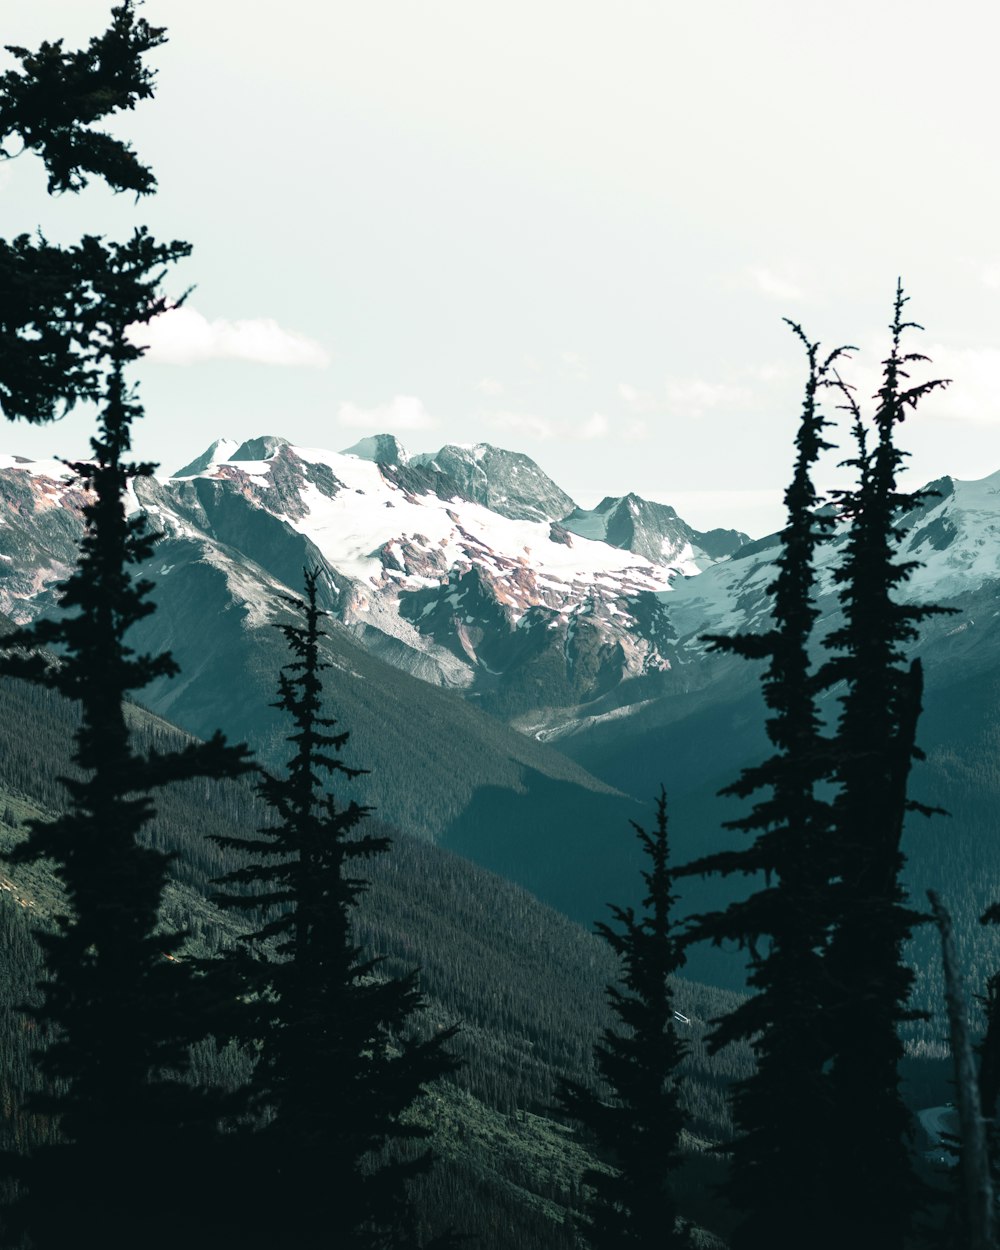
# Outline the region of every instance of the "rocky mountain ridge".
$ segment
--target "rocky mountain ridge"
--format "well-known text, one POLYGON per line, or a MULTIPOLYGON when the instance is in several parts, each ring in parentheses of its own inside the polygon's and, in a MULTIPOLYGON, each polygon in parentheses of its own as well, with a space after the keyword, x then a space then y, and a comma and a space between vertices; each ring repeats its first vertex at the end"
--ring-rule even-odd
MULTIPOLYGON (((553 739, 609 714, 615 719, 673 690, 688 690, 712 681, 701 636, 766 626, 776 539, 749 540, 736 530, 696 531, 667 506, 632 495, 605 498, 593 509, 580 508, 527 456, 482 444, 410 456, 393 435, 375 435, 340 453, 296 446, 277 436, 218 441, 168 479, 140 479, 132 500, 166 538, 196 544, 200 561, 225 571, 248 622, 267 617, 257 566, 275 583, 295 590, 306 562, 325 568, 325 604, 368 652, 424 680, 457 690, 553 739)), ((904 519, 903 553, 918 563, 902 594, 960 607, 975 600, 978 610, 927 624, 927 644, 974 654, 991 621, 978 603, 1000 579, 1000 473, 972 483, 941 478, 914 514, 904 519)), ((52 609, 52 589, 73 566, 84 498, 63 463, 0 456, 0 611, 24 621, 52 609)), ((837 535, 820 553, 821 611, 835 613, 831 573, 843 538, 837 535)), ((171 562, 163 559, 148 570, 167 590, 171 562)))
MULTIPOLYGON (((423 680, 461 690, 490 709, 546 735, 571 732, 610 712, 615 718, 674 689, 689 689, 710 679, 700 635, 765 624, 775 540, 750 541, 736 530, 696 531, 667 506, 632 495, 605 498, 593 509, 580 508, 527 456, 482 444, 410 456, 393 435, 368 437, 341 453, 298 447, 277 436, 218 441, 168 479, 140 480, 134 501, 166 537, 197 543, 204 562, 227 570, 248 620, 265 613, 252 565, 293 590, 307 561, 326 568, 326 605, 369 652, 423 680)), ((52 590, 75 560, 82 496, 62 463, 0 457, 0 610, 21 621, 51 609, 52 590)), ((946 602, 963 600, 1000 577, 1000 474, 976 483, 943 479, 906 525, 905 551, 921 564, 903 594, 946 602)), ((834 611, 829 575, 840 544, 836 538, 822 553, 823 610, 834 611)), ((169 577, 169 561, 153 562, 153 580, 169 577)), ((948 629, 974 630, 975 616, 948 629)))
MULTIPOLYGON (((565 704, 593 698, 631 677, 666 672, 673 662, 673 636, 662 604, 675 584, 739 550, 747 537, 735 531, 698 532, 671 509, 631 495, 582 510, 528 456, 483 444, 410 457, 392 435, 377 435, 341 453, 292 446, 285 438, 266 436, 246 441, 218 440, 169 479, 139 479, 134 500, 165 537, 200 542, 204 560, 237 571, 242 560, 257 564, 294 589, 304 563, 318 562, 329 572, 326 606, 375 654, 411 673, 515 711, 536 702, 565 704)), ((59 462, 22 462, 10 457, 0 461, 0 559, 11 565, 8 576, 0 567, 0 610, 23 621, 49 609, 52 589, 73 563, 81 500, 59 462)), ((243 576, 248 616, 257 612, 252 577, 243 576)), ((170 575, 157 565, 153 577, 170 575)))
MULTIPOLYGON (((767 749, 756 665, 707 651, 704 634, 767 628, 775 537, 740 543, 723 557, 666 506, 628 497, 548 520, 542 486, 535 519, 507 516, 461 494, 484 492, 404 453, 395 440, 339 455, 266 438, 215 446, 174 479, 139 481, 130 502, 164 535, 148 568, 158 609, 137 631, 136 647, 175 650, 183 674, 148 691, 149 706, 197 734, 221 727, 266 751, 281 739, 267 715, 281 646, 272 625, 300 585, 303 564, 319 564, 324 605, 335 615, 327 656, 336 672, 336 713, 352 731, 353 762, 370 769, 371 798, 387 818, 510 877, 586 923, 600 915, 607 898, 627 898, 635 868, 623 859, 622 832, 663 780, 671 793, 676 853, 681 860, 718 844, 722 822, 738 814, 714 795, 767 749), (629 548, 642 542, 661 562, 629 548)), ((904 595, 959 610, 924 622, 920 644, 928 684, 920 738, 928 758, 914 772, 914 795, 956 813, 942 859, 937 821, 913 830, 919 885, 953 886, 956 898, 975 881, 977 907, 993 889, 980 870, 1000 789, 995 757, 1000 701, 1000 473, 973 483, 944 479, 903 524, 903 554, 919 562, 904 595)), ((60 463, 0 457, 0 609, 23 621, 54 609, 54 587, 75 561, 83 498, 60 463)), ((844 538, 835 534, 820 558, 820 634, 837 624, 832 575, 844 538)), ((493 500, 516 497, 501 478, 518 463, 499 454, 488 462, 493 500)), ((720 904, 713 887, 692 881, 686 901, 693 911, 720 904)), ((697 976, 722 980, 698 952, 697 976)), ((836 716, 836 692, 828 693, 829 718, 836 716)), ((973 923, 968 942, 985 941, 973 923)))

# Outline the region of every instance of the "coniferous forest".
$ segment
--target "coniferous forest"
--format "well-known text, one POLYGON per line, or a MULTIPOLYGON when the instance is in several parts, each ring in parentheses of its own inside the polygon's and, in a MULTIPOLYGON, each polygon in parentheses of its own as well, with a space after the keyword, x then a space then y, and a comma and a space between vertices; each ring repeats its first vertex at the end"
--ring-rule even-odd
MULTIPOLYGON (((133 373, 145 350, 132 333, 168 308, 163 282, 190 245, 155 239, 140 221, 123 241, 90 234, 67 246, 25 229, 0 243, 0 401, 6 421, 46 424, 79 405, 94 415, 90 457, 70 465, 83 501, 83 543, 50 613, 25 626, 4 619, 0 633, 0 965, 0 1244, 13 1250, 161 1247, 582 1247, 947 1250, 996 1248, 993 1187, 1000 1168, 1000 970, 963 965, 951 941, 951 916, 968 921, 969 899, 912 897, 905 886, 904 821, 944 828, 948 816, 910 784, 920 753, 924 672, 912 653, 923 624, 951 609, 899 597, 920 561, 902 550, 906 521, 930 496, 901 489, 906 423, 946 381, 912 381, 923 359, 902 282, 896 286, 878 390, 871 403, 851 385, 852 347, 826 351, 796 321, 787 323, 805 358, 803 396, 765 626, 706 638, 708 650, 745 660, 760 688, 768 753, 727 782, 730 823, 714 849, 684 863, 672 851, 671 758, 644 818, 620 829, 621 859, 634 869, 634 889, 585 929, 488 869, 387 822, 365 800, 369 763, 338 708, 339 671, 322 644, 338 626, 324 605, 323 569, 308 564, 276 623, 270 741, 197 739, 147 709, 143 692, 180 674, 169 652, 142 650, 136 629, 157 611, 148 568, 159 534, 133 498, 157 466, 131 458, 138 423, 151 422, 133 373), (742 953, 745 988, 716 988, 684 977, 690 953, 704 944, 742 953), (961 1129, 937 1164, 919 1144, 915 1107, 955 1102, 961 1129), (946 1044, 914 1002, 913 935, 934 961, 930 982, 952 1024, 946 1044), (736 900, 688 915, 678 893, 687 880, 736 880, 736 900), (826 497, 814 481, 819 456, 839 449, 854 484, 826 497), (834 627, 819 612, 821 559, 833 549, 834 627), (971 1011, 970 995, 982 994, 982 1025, 971 1011)), ((125 0, 85 47, 9 48, 19 65, 0 77, 0 147, 43 164, 52 196, 77 197, 96 182, 134 198, 137 218, 157 180, 116 124, 133 109, 155 107, 150 56, 168 37, 125 0)))

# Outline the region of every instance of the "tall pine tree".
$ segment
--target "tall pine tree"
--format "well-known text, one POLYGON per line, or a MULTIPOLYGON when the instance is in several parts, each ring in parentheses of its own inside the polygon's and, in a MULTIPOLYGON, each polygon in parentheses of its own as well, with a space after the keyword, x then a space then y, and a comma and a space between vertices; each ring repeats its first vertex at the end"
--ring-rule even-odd
POLYGON ((356 873, 359 861, 388 850, 389 838, 355 833, 367 810, 353 801, 341 805, 330 791, 331 778, 349 780, 360 774, 339 758, 349 736, 323 710, 322 618, 327 615, 317 604, 318 569, 305 571, 305 600, 287 599, 299 621, 279 625, 293 657, 280 673, 277 706, 291 721, 291 752, 285 776, 264 775, 260 789, 276 820, 253 837, 215 838, 220 845, 248 857, 248 862, 220 880, 239 889, 216 897, 222 905, 262 916, 264 923, 245 939, 256 958, 240 961, 244 1021, 239 1030, 258 1040, 261 1050, 251 1086, 251 1110, 260 1127, 245 1144, 248 1174, 261 1188, 245 1235, 254 1245, 337 1245, 356 1250, 415 1244, 406 1183, 430 1166, 431 1154, 398 1149, 429 1135, 406 1115, 427 1085, 458 1066, 445 1047, 454 1029, 420 1040, 405 1031, 422 1003, 415 972, 401 978, 385 978, 354 940, 351 914, 368 882, 356 873))
POLYGON ((765 633, 710 638, 713 649, 767 662, 761 684, 769 716, 765 727, 776 752, 762 764, 747 769, 722 793, 744 798, 759 795, 748 814, 729 823, 729 827, 757 836, 745 849, 713 854, 683 867, 679 873, 762 875, 762 888, 721 912, 697 917, 688 940, 735 941, 750 950, 749 983, 757 992, 719 1022, 709 1044, 714 1053, 737 1038, 751 1041, 758 1061, 754 1073, 737 1085, 732 1099, 738 1135, 730 1147, 732 1163, 725 1193, 741 1219, 731 1238, 734 1250, 777 1250, 826 1245, 824 1215, 833 1197, 829 1187, 824 1126, 828 1109, 823 1069, 828 1056, 824 1027, 820 966, 829 918, 826 859, 831 812, 818 790, 830 764, 817 706, 810 644, 818 612, 815 602, 815 556, 832 523, 822 512, 812 475, 819 454, 830 447, 822 435, 827 424, 820 401, 843 347, 821 361, 818 343, 810 342, 799 325, 788 322, 807 351, 808 369, 793 478, 785 494, 787 516, 772 584, 773 624, 765 633))
POLYGON ((835 573, 844 622, 825 642, 835 654, 825 666, 824 681, 843 684, 835 747, 831 873, 832 930, 823 962, 824 1012, 832 1058, 828 1077, 831 1113, 826 1125, 831 1189, 828 1229, 841 1242, 862 1236, 885 1250, 903 1250, 922 1199, 910 1152, 911 1119, 900 1094, 899 1062, 904 1054, 898 1026, 916 1015, 906 1006, 914 976, 903 960, 903 946, 922 916, 908 907, 900 878, 904 860, 901 844, 905 814, 919 806, 906 798, 911 762, 920 755, 915 743, 922 679, 919 661, 907 662, 905 648, 917 639, 919 621, 943 609, 900 602, 899 592, 917 564, 899 559, 902 517, 919 503, 922 493, 901 493, 896 482, 906 455, 895 444, 896 429, 925 395, 946 384, 941 380, 909 385, 908 367, 927 358, 902 350, 902 337, 917 324, 904 321, 905 295, 898 284, 891 327, 891 349, 885 361, 874 416, 875 442, 869 450, 858 407, 848 393, 858 444, 856 489, 840 495, 840 510, 849 523, 843 558, 835 573))
MULTIPOLYGON (((9 1241, 25 1229, 34 1250, 47 1250, 93 1240, 110 1249, 198 1240, 204 1214, 198 1169, 215 1134, 217 1106, 184 1079, 189 1044, 198 1034, 190 1018, 190 977, 174 956, 183 936, 160 932, 158 915, 171 857, 142 844, 141 834, 154 812, 154 793, 164 784, 194 777, 231 777, 246 768, 245 750, 228 748, 220 737, 175 753, 139 752, 131 739, 127 706, 134 692, 177 669, 169 656, 137 654, 127 641, 131 628, 153 610, 150 584, 132 571, 151 556, 154 540, 142 515, 128 516, 125 504, 129 479, 150 474, 154 466, 130 463, 131 429, 143 411, 126 371, 143 353, 128 337, 128 326, 156 317, 166 306, 159 287, 167 266, 189 252, 186 243, 159 244, 141 228, 123 245, 88 236, 72 249, 54 249, 23 237, 0 248, 0 269, 15 279, 3 295, 0 400, 8 417, 44 421, 82 398, 100 403, 92 460, 71 465, 88 496, 78 567, 59 591, 59 616, 4 636, 0 665, 5 673, 55 689, 80 705, 66 808, 53 822, 32 821, 18 860, 50 860, 65 892, 65 908, 54 931, 38 934, 47 963, 41 1004, 33 1013, 51 1043, 38 1056, 47 1092, 33 1096, 33 1109, 55 1119, 62 1139, 15 1163, 21 1195, 7 1223, 9 1241)), ((154 181, 126 144, 92 128, 93 122, 150 94, 152 78, 141 58, 164 39, 125 3, 113 10, 110 30, 78 54, 47 43, 36 54, 12 48, 23 66, 0 79, 0 135, 16 134, 47 163, 52 190, 77 190, 95 173, 117 188, 148 192, 154 181)))
POLYGON ((582 1228, 588 1244, 596 1250, 634 1247, 638 1250, 678 1250, 691 1244, 688 1230, 678 1223, 672 1176, 680 1162, 680 1134, 685 1118, 680 1106, 677 1071, 687 1048, 677 1032, 670 977, 685 963, 671 912, 675 900, 669 859, 666 796, 662 790, 657 802, 655 830, 651 833, 632 823, 650 865, 642 874, 647 889, 639 916, 634 909, 610 905, 616 928, 601 922, 595 927, 620 959, 621 983, 607 987, 608 998, 621 1027, 606 1028, 594 1051, 596 1072, 611 1096, 573 1081, 563 1081, 557 1095, 563 1110, 579 1123, 602 1163, 583 1175, 590 1192, 582 1228))

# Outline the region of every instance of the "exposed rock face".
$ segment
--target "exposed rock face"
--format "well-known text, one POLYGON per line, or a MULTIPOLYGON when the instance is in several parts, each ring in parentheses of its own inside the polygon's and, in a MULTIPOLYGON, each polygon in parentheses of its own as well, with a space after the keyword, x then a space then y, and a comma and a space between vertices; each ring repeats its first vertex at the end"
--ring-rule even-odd
POLYGON ((746 540, 746 535, 734 530, 717 529, 707 532, 697 531, 681 519, 672 507, 643 499, 634 493, 623 497, 606 497, 592 511, 578 508, 562 519, 564 529, 583 536, 602 540, 615 547, 634 552, 656 563, 686 559, 695 549, 703 553, 706 565, 734 554, 746 540))
POLYGON ((393 434, 379 434, 364 438, 342 452, 345 455, 353 455, 380 465, 391 466, 405 466, 409 459, 408 454, 393 434))
MULTIPOLYGON (((678 574, 694 575, 714 559, 673 509, 629 496, 585 513, 526 456, 485 445, 444 448, 434 455, 410 458, 392 435, 378 435, 340 454, 293 447, 283 438, 264 436, 239 445, 221 439, 171 479, 136 481, 136 500, 158 532, 182 544, 184 557, 222 570, 246 601, 247 620, 264 618, 272 601, 254 592, 262 576, 297 593, 306 564, 322 568, 321 599, 369 649, 402 668, 511 708, 584 701, 633 677, 667 672, 676 659, 676 633, 670 620, 671 585, 678 574)), ((65 481, 11 461, 0 477, 0 609, 21 620, 46 607, 46 590, 73 566, 82 500, 65 481), (4 561, 5 543, 17 550, 18 560, 4 561)))
POLYGON ((237 450, 238 445, 236 441, 228 438, 221 438, 212 443, 208 449, 189 463, 175 471, 171 476, 175 478, 179 478, 197 475, 210 468, 214 464, 230 459, 237 450))
POLYGON ((244 442, 229 458, 234 461, 256 461, 269 459, 283 448, 290 445, 289 440, 279 436, 265 435, 244 442))
MULTIPOLYGON (((264 437, 236 447, 222 439, 186 467, 205 467, 168 480, 137 479, 130 507, 143 509, 164 539, 148 569, 167 617, 176 570, 189 566, 214 585, 210 570, 226 573, 229 613, 236 601, 246 622, 271 620, 282 593, 299 593, 304 565, 321 568, 321 605, 336 615, 368 651, 423 679, 462 689, 485 705, 512 717, 548 707, 533 725, 588 720, 595 699, 612 710, 699 681, 707 634, 768 628, 775 538, 751 542, 735 531, 697 532, 669 507, 631 496, 604 499, 594 510, 571 508, 558 520, 566 497, 528 458, 490 448, 446 448, 434 456, 408 459, 397 443, 382 445, 386 461, 293 447, 284 439, 264 437)), ((962 606, 965 616, 930 620, 924 631, 944 653, 976 668, 991 662, 1000 572, 1000 474, 979 482, 934 482, 936 493, 903 519, 905 552, 920 564, 902 593, 911 599, 962 606)), ((53 609, 56 587, 74 565, 86 498, 64 464, 0 456, 0 611, 20 623, 53 609)), ((831 572, 843 538, 835 536, 820 555, 820 608, 827 615, 835 610, 831 572)), ((202 607, 208 629, 212 604, 202 607)))
POLYGON ((575 507, 574 502, 526 455, 479 443, 472 447, 447 445, 435 454, 412 457, 412 466, 426 468, 441 479, 440 486, 454 486, 454 494, 460 498, 479 503, 502 516, 514 519, 558 521, 575 507))
POLYGON ((28 621, 53 604, 55 587, 69 575, 76 561, 82 526, 82 510, 89 496, 73 481, 71 472, 56 462, 44 465, 8 456, 9 466, 0 471, 0 611, 19 624, 28 621))

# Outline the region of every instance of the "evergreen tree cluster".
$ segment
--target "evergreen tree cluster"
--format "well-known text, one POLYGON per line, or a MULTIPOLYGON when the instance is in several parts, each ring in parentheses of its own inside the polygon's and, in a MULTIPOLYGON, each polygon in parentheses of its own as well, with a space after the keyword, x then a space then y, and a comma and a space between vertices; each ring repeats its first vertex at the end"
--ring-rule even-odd
POLYGON ((816 551, 833 524, 831 517, 822 514, 811 471, 821 453, 832 446, 823 437, 822 391, 845 347, 820 360, 818 343, 810 342, 798 324, 791 325, 807 351, 808 370, 793 478, 785 496, 788 517, 772 586, 774 623, 767 633, 711 638, 714 648, 769 662, 762 678, 768 735, 777 753, 733 782, 726 792, 744 798, 762 793, 747 816, 732 822, 735 828, 758 836, 746 850, 711 855, 684 867, 681 872, 763 874, 766 887, 719 914, 699 918, 694 935, 720 943, 726 939, 746 945, 751 952, 749 982, 758 992, 719 1025, 713 1044, 718 1049, 736 1038, 756 1039, 757 1071, 735 1091, 734 1110, 743 1132, 733 1144, 729 1196, 735 1207, 746 1214, 735 1245, 793 1244, 828 1201, 826 1166, 816 1153, 827 1104, 823 1073, 826 1060, 820 958, 829 919, 824 896, 829 806, 818 790, 828 764, 812 673, 809 643, 818 614, 814 601, 816 551))
MULTIPOLYGON (((111 1248, 214 1244, 257 1209, 235 1198, 249 1180, 272 1190, 267 1219, 247 1222, 242 1240, 271 1245, 291 1232, 300 1246, 326 1244, 333 1228, 345 1246, 410 1245, 406 1181, 429 1166, 429 1154, 403 1158, 386 1146, 425 1134, 404 1117, 427 1083, 452 1069, 447 1031, 423 1043, 407 1034, 410 1018, 422 1003, 415 976, 385 980, 352 941, 350 912, 365 884, 347 871, 352 860, 387 850, 387 839, 349 836, 364 811, 352 803, 339 812, 325 782, 329 773, 353 774, 337 757, 348 735, 325 732, 315 574, 306 574, 307 600, 290 603, 304 623, 280 626, 294 658, 280 676, 278 705, 295 723, 287 777, 261 776, 261 793, 279 821, 254 839, 231 839, 241 851, 269 862, 230 873, 226 882, 267 883, 271 889, 223 900, 272 915, 250 940, 279 939, 265 959, 236 962, 247 975, 225 987, 219 975, 179 956, 185 934, 163 930, 161 914, 171 855, 140 840, 161 788, 200 776, 217 783, 251 768, 247 747, 230 747, 221 736, 174 751, 135 748, 126 703, 151 682, 178 671, 170 655, 135 654, 128 633, 151 610, 151 584, 132 571, 151 557, 155 540, 143 515, 126 514, 128 484, 155 468, 128 460, 133 427, 144 411, 126 371, 144 354, 128 332, 167 309, 161 285, 168 267, 191 251, 185 243, 159 244, 141 227, 123 244, 88 236, 66 250, 23 236, 0 247, 0 400, 7 418, 45 421, 81 400, 97 402, 100 417, 90 460, 70 464, 87 496, 79 563, 59 592, 57 617, 6 634, 0 643, 0 672, 56 691, 80 707, 64 811, 53 821, 33 820, 15 859, 51 862, 64 891, 56 932, 38 934, 45 961, 40 1002, 28 1008, 45 1043, 36 1056, 43 1085, 29 1096, 26 1108, 54 1125, 48 1140, 6 1162, 17 1196, 5 1213, 8 1242, 42 1250, 79 1243, 81 1232, 111 1248), (248 1089, 236 1094, 199 1083, 192 1071, 193 1045, 224 1020, 230 1003, 232 1032, 260 1051, 248 1089)), ((78 53, 47 43, 36 53, 11 46, 22 67, 0 78, 0 144, 14 137, 43 158, 52 192, 79 191, 96 175, 114 189, 150 193, 156 182, 128 145, 93 124, 152 95, 153 76, 143 57, 165 39, 126 2, 113 9, 109 30, 78 53)))
MULTIPOLYGON (((901 602, 898 593, 917 565, 899 558, 904 519, 926 495, 901 492, 896 481, 905 455, 894 442, 898 426, 943 380, 909 384, 908 368, 926 357, 903 350, 905 295, 897 285, 889 346, 873 416, 874 447, 853 392, 837 369, 850 347, 823 356, 797 323, 788 322, 807 352, 808 374, 772 594, 772 626, 764 632, 706 639, 712 648, 766 663, 761 680, 773 755, 742 773, 723 793, 753 801, 748 813, 728 825, 754 837, 746 848, 709 854, 674 870, 674 875, 742 875, 759 886, 724 910, 693 917, 682 937, 660 938, 663 958, 694 941, 737 943, 748 951, 751 996, 715 1024, 714 1051, 738 1041, 752 1046, 757 1063, 731 1092, 736 1131, 723 1192, 736 1218, 730 1241, 735 1250, 866 1245, 905 1250, 924 1232, 932 1195, 914 1160, 914 1123, 901 1095, 902 1026, 918 1017, 908 1004, 914 975, 903 959, 903 946, 927 916, 909 905, 901 882, 903 822, 908 812, 935 813, 907 796, 922 694, 921 664, 907 658, 921 621, 945 609, 901 602), (831 388, 851 417, 857 485, 825 506, 812 480, 821 453, 832 450, 820 401, 831 388), (817 637, 819 555, 837 531, 844 536, 833 574, 842 622, 824 637, 817 637)), ((595 1049, 596 1087, 564 1086, 562 1102, 600 1149, 607 1167, 589 1173, 588 1245, 671 1244, 675 1208, 665 1181, 675 1160, 662 1148, 654 1184, 636 1151, 651 1093, 635 1098, 650 1053, 645 1039, 646 1016, 662 999, 662 979, 632 999, 610 986, 612 1004, 630 1028, 624 1037, 610 1030, 595 1049), (657 1206, 658 1232, 641 1242, 632 1186, 657 1206)), ((987 990, 988 1031, 981 1048, 981 1115, 990 1121, 996 1109, 996 977, 987 990)), ((649 923, 616 909, 625 932, 598 927, 622 960, 624 985, 634 991, 638 939, 649 923)), ((655 1071, 671 1087, 678 1061, 670 1046, 655 1071)), ((676 1147, 680 1127, 666 1108, 657 1121, 676 1147)), ((946 1229, 982 1227, 959 1216, 945 1220, 946 1229)))
MULTIPOLYGON (((20 1113, 38 1122, 3 1162, 12 1199, 4 1214, 7 1244, 54 1250, 95 1234, 109 1250, 187 1244, 414 1247, 424 1240, 410 1185, 430 1169, 429 1131, 412 1113, 430 1084, 457 1071, 451 1026, 420 1037, 413 1026, 424 1001, 413 970, 392 973, 359 941, 355 916, 369 886, 361 864, 388 851, 389 838, 363 824, 367 809, 334 793, 359 773, 340 757, 349 737, 326 712, 316 570, 304 571, 304 597, 286 600, 292 619, 278 624, 291 658, 279 673, 277 707, 290 725, 287 768, 273 775, 219 736, 178 748, 136 740, 128 710, 134 695, 177 669, 169 654, 136 654, 128 634, 151 610, 151 584, 135 573, 152 555, 156 537, 125 505, 130 482, 155 468, 130 459, 133 428, 144 412, 128 370, 143 356, 128 330, 165 312, 164 275, 191 250, 184 242, 159 243, 141 226, 122 244, 89 235, 67 248, 24 234, 0 244, 0 404, 7 419, 47 422, 80 401, 98 406, 91 458, 71 465, 87 497, 79 562, 61 589, 56 616, 0 637, 0 672, 61 695, 80 710, 60 816, 31 822, 15 859, 52 864, 64 895, 55 930, 37 934, 44 974, 23 1007, 40 1041, 20 1113), (212 835, 225 864, 213 902, 245 920, 240 942, 216 959, 190 959, 163 906, 172 854, 146 837, 165 787, 202 778, 211 786, 253 772, 270 819, 255 831, 212 835), (246 1079, 206 1081, 198 1059, 212 1038, 236 1041, 246 1079)), ((871 427, 836 369, 847 348, 826 355, 791 322, 807 353, 808 373, 767 632, 709 639, 713 648, 760 662, 772 757, 744 772, 725 792, 752 803, 732 827, 754 837, 750 846, 670 867, 666 797, 661 791, 653 831, 634 826, 647 863, 641 909, 612 906, 612 922, 597 925, 620 969, 607 992, 612 1019, 595 1045, 592 1082, 564 1079, 556 1096, 593 1151, 578 1222, 566 1234, 597 1249, 691 1246, 692 1230, 679 1218, 676 1182, 687 1119, 681 1073, 687 1054, 672 984, 690 941, 737 942, 748 950, 751 995, 716 1024, 712 1047, 751 1046, 757 1064, 735 1087, 726 1197, 736 1217, 733 1250, 866 1245, 907 1250, 928 1195, 914 1168, 909 1114, 900 1095, 901 1026, 913 1017, 903 945, 924 916, 909 904, 901 883, 903 820, 917 805, 907 794, 922 696, 920 663, 907 659, 922 620, 942 609, 901 603, 899 593, 915 566, 900 558, 901 519, 922 497, 899 490, 898 426, 942 380, 910 385, 907 369, 924 357, 903 351, 905 297, 900 285, 871 427), (832 387, 853 421, 855 485, 824 508, 813 479, 829 425, 820 402, 832 387), (680 927, 673 915, 678 874, 744 875, 756 885, 750 896, 680 927), (818 558, 836 528, 845 536, 833 575, 842 623, 818 638, 818 558)), ((50 193, 79 192, 94 178, 141 198, 156 182, 130 146, 97 124, 151 96, 155 79, 144 58, 166 39, 126 0, 113 9, 108 30, 81 50, 8 48, 21 66, 0 76, 0 160, 30 150, 45 163, 50 193)), ((979 1114, 992 1117, 999 1087, 997 977, 989 980, 979 1114)))
POLYGON ((264 923, 243 937, 258 957, 233 959, 239 1009, 230 1031, 262 1048, 247 1093, 249 1114, 263 1126, 252 1138, 253 1166, 272 1199, 240 1238, 267 1247, 286 1236, 299 1245, 322 1244, 335 1226, 345 1247, 393 1246, 410 1237, 406 1183, 430 1167, 430 1151, 398 1157, 373 1170, 370 1160, 391 1144, 424 1140, 430 1132, 404 1116, 428 1084, 458 1066, 446 1047, 456 1029, 440 1030, 424 1041, 405 1033, 405 1026, 422 1001, 415 972, 388 980, 375 975, 380 960, 367 957, 354 939, 352 915, 369 882, 352 870, 353 863, 389 850, 389 838, 352 832, 367 812, 353 801, 340 807, 326 782, 329 775, 358 776, 339 757, 349 735, 323 714, 321 618, 329 614, 317 606, 318 569, 305 571, 305 600, 288 600, 301 623, 279 625, 293 657, 280 674, 278 703, 293 725, 287 776, 263 775, 259 791, 278 821, 259 830, 257 838, 216 836, 215 843, 249 861, 220 878, 230 891, 214 895, 216 903, 263 916, 264 923))

